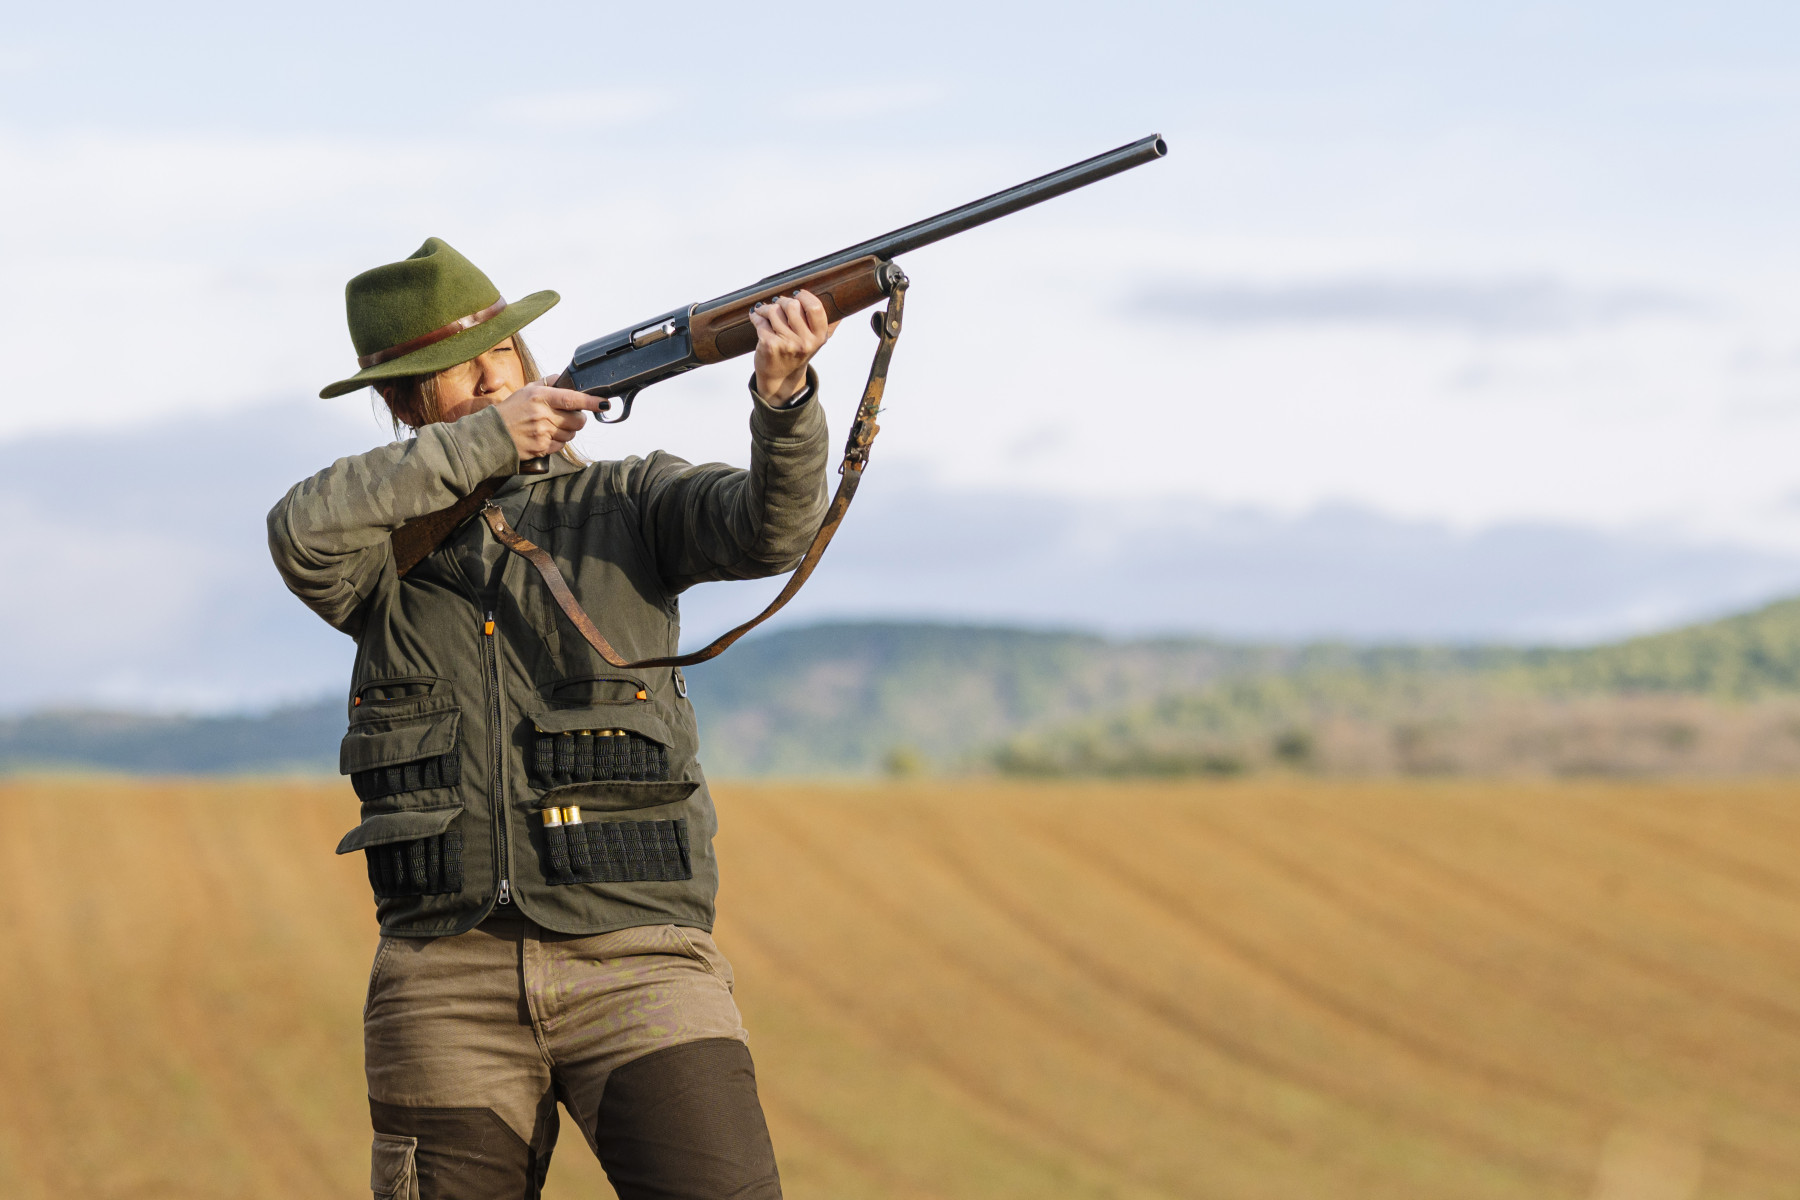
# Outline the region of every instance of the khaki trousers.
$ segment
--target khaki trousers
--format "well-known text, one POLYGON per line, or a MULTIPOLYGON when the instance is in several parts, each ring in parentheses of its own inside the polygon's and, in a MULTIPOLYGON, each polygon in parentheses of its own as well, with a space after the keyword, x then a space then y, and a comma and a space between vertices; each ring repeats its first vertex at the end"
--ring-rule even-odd
POLYGON ((557 935, 512 912, 495 915, 467 934, 433 939, 383 938, 374 957, 364 1015, 365 1061, 375 1138, 371 1184, 376 1196, 407 1200, 496 1200, 537 1197, 557 1138, 559 1100, 602 1162, 621 1198, 779 1197, 780 1191, 728 965, 707 932, 660 924, 592 936, 557 935))

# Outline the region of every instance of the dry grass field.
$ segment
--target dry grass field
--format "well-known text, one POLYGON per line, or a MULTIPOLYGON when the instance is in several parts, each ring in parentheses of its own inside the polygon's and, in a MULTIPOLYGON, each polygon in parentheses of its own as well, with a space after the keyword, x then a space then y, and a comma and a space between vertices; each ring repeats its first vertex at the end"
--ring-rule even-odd
MULTIPOLYGON (((1631 1200, 1800 1196, 1800 809, 1793 784, 1354 783, 1269 780, 1129 785, 934 783, 719 787, 726 879, 719 942, 732 958, 790 1197, 968 1198, 1339 1197, 1631 1200)), ((42 779, 0 782, 0 836, 10 912, 0 928, 0 1194, 11 1199, 366 1196, 366 1124, 357 1018, 374 934, 360 860, 329 853, 355 810, 347 785, 42 779)), ((560 1198, 609 1195, 589 1154, 566 1130, 549 1193, 560 1198)))

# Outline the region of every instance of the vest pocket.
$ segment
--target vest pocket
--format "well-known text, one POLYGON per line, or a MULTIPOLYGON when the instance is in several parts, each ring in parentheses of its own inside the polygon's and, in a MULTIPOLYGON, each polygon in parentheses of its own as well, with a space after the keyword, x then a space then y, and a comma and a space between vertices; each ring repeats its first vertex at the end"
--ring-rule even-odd
POLYGON ((633 676, 617 675, 596 675, 559 680, 548 688, 549 698, 553 704, 565 706, 585 706, 640 703, 648 700, 648 690, 645 682, 633 676))
POLYGON ((373 892, 378 899, 386 899, 457 893, 462 890, 462 834, 460 830, 450 830, 441 835, 366 848, 368 874, 373 892))
POLYGON ((642 735, 621 729, 590 729, 556 732, 535 728, 533 734, 532 773, 539 786, 548 789, 583 783, 619 781, 642 782, 666 782, 669 774, 669 748, 642 735))
POLYGON ((338 855, 360 849, 365 851, 370 884, 378 900, 461 892, 463 885, 462 859, 463 833, 451 826, 463 810, 460 806, 451 808, 380 813, 369 817, 339 841, 338 855))
POLYGON ((360 801, 367 803, 405 793, 433 788, 456 786, 460 777, 460 757, 453 751, 435 757, 389 767, 374 768, 351 773, 352 786, 360 801))
POLYGON ((700 783, 696 779, 646 782, 600 782, 572 785, 530 802, 536 805, 575 806, 582 810, 605 812, 621 812, 683 803, 699 789, 700 783))
POLYGON ((374 1200, 420 1200, 416 1166, 417 1137, 378 1133, 373 1136, 371 1167, 371 1189, 374 1200))
POLYGON ((682 881, 693 878, 686 818, 666 820, 584 822, 545 825, 546 880, 552 884, 609 883, 682 881))
POLYGON ((627 782, 634 783, 657 783, 670 780, 672 772, 670 747, 672 740, 668 727, 644 704, 637 705, 550 709, 534 714, 526 742, 530 777, 537 787, 546 791, 579 784, 627 782))
POLYGON ((364 804, 424 790, 454 787, 460 780, 460 756, 458 752, 459 707, 444 706, 428 712, 386 716, 375 715, 352 722, 340 748, 340 773, 348 775, 358 797, 364 804))

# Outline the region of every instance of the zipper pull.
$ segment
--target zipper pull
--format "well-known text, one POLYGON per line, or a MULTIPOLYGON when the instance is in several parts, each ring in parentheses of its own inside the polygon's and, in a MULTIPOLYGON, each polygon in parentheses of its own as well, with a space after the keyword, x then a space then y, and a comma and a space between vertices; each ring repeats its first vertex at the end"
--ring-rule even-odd
POLYGON ((511 904, 510 884, 509 880, 504 879, 500 881, 497 902, 497 904, 503 906, 511 904))
POLYGON ((493 636, 495 628, 495 611, 489 610, 486 615, 486 619, 483 630, 484 636, 493 636))

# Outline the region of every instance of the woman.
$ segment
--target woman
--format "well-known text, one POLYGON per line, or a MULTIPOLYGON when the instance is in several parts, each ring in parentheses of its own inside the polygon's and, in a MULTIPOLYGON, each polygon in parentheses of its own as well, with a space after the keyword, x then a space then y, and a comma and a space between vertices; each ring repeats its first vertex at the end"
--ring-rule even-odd
POLYGON ((518 331, 559 299, 542 291, 509 306, 483 273, 435 237, 408 259, 359 274, 345 289, 349 324, 361 371, 322 390, 324 398, 372 385, 414 437, 337 463, 293 488, 269 515, 271 553, 290 590, 358 645, 340 765, 361 800, 361 819, 337 849, 366 853, 381 929, 364 1015, 375 1194, 421 1200, 538 1196, 557 1134, 559 1100, 600 1158, 620 1197, 779 1197, 779 1183, 726 961, 709 936, 717 879, 713 806, 697 760, 695 723, 680 670, 614 670, 568 623, 528 564, 503 548, 482 520, 470 520, 402 575, 389 536, 406 520, 446 508, 492 476, 512 476, 493 498, 512 526, 551 554, 584 607, 630 662, 676 653, 679 592, 700 581, 764 577, 793 567, 818 528, 825 508, 826 428, 809 362, 832 332, 821 303, 805 292, 756 312, 750 469, 691 465, 666 453, 588 465, 567 447, 599 400, 539 382, 518 331), (549 454, 549 474, 516 475, 520 461, 549 454))

